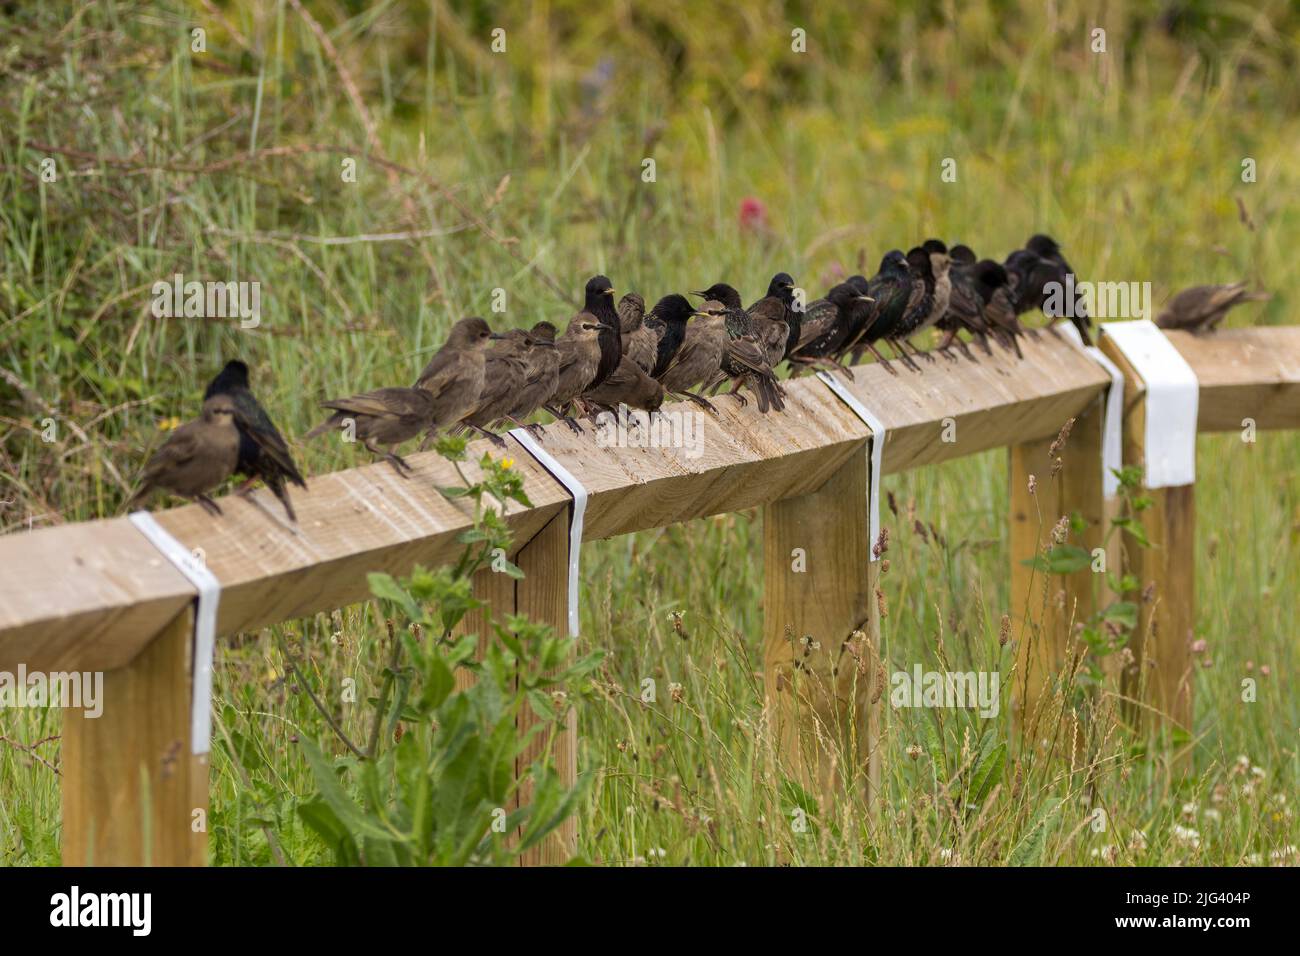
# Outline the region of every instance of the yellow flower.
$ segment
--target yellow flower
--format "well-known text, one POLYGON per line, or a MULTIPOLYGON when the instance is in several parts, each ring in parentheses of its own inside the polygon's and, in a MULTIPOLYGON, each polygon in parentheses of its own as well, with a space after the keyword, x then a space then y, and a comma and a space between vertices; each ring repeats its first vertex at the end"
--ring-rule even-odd
POLYGON ((504 458, 501 463, 502 469, 504 470, 508 470, 512 467, 514 463, 513 459, 509 458, 504 458))

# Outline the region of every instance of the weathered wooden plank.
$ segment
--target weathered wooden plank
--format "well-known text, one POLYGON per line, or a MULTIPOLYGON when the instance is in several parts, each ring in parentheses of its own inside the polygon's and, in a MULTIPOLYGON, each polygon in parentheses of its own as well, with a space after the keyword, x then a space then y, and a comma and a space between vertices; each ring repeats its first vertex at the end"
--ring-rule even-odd
POLYGON ((1042 334, 1025 339, 1023 360, 995 345, 993 358, 976 351, 974 360, 956 353, 956 359, 941 359, 918 374, 893 363, 895 375, 876 363, 854 368, 855 380, 845 386, 881 419, 887 430, 882 469, 887 474, 1054 435, 1063 421, 1082 412, 1111 382, 1104 371, 1064 337, 1042 334))
POLYGON ((1246 418, 1252 419, 1258 429, 1300 429, 1300 326, 1223 329, 1209 334, 1197 335, 1189 332, 1171 331, 1166 333, 1171 342, 1193 369, 1199 379, 1198 431, 1240 431, 1246 418))
POLYGON ((196 866, 206 863, 209 756, 193 756, 190 737, 193 612, 187 608, 162 630, 131 663, 105 673, 101 715, 88 718, 81 709, 64 710, 62 749, 62 857, 65 865, 121 866, 128 865, 196 866))

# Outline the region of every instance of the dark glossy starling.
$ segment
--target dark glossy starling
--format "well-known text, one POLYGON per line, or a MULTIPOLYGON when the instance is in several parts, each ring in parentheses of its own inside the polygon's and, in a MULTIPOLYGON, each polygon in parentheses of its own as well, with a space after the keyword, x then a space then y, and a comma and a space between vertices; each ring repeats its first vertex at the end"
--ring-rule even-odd
POLYGON ((1223 320, 1230 309, 1241 303, 1253 301, 1267 301, 1270 297, 1268 293, 1262 292, 1251 293, 1247 291, 1245 281, 1226 285, 1206 285, 1191 287, 1178 293, 1168 301, 1156 320, 1158 326, 1165 329, 1181 329, 1199 333, 1213 331, 1223 320))
MULTIPOLYGON (((904 363, 916 368, 915 363, 909 360, 903 348, 910 347, 915 354, 924 354, 909 338, 923 329, 934 309, 935 278, 932 271, 930 255, 919 247, 914 247, 905 254, 911 286, 907 305, 896 327, 884 330, 887 340, 898 350, 904 363)), ((926 360, 934 362, 933 356, 925 355, 926 360)))
POLYGON ((685 338, 687 326, 695 311, 686 297, 679 294, 670 294, 660 299, 646 318, 646 323, 654 329, 658 338, 657 357, 650 375, 659 379, 685 338))
MULTIPOLYGON (((810 302, 800 320, 800 339, 786 357, 795 372, 814 365, 823 365, 841 370, 852 380, 852 372, 836 360, 853 329, 865 326, 873 300, 855 284, 847 281, 832 287, 825 298, 810 302)), ((856 277, 862 279, 862 288, 866 285, 865 277, 856 277)))
POLYGON ((887 369, 891 368, 889 361, 876 349, 874 343, 887 340, 906 364, 916 368, 897 340, 912 293, 913 286, 906 256, 902 251, 895 249, 886 253, 875 276, 862 283, 856 282, 857 276, 847 281, 851 286, 874 300, 860 327, 854 328, 840 349, 840 353, 852 351, 851 364, 857 364, 863 351, 869 351, 887 369))
POLYGON ((742 308, 740 295, 733 287, 725 283, 717 283, 706 290, 695 293, 707 300, 719 302, 726 308, 729 329, 736 338, 752 336, 762 348, 770 367, 775 368, 784 358, 790 329, 785 319, 785 306, 778 297, 764 297, 746 309, 742 308))
POLYGON ((208 386, 204 394, 205 400, 219 394, 230 395, 234 408, 234 421, 240 436, 239 458, 235 471, 247 479, 237 493, 246 494, 256 480, 261 479, 282 504, 289 519, 297 522, 285 483, 292 483, 306 489, 306 483, 296 466, 283 437, 249 388, 249 369, 243 361, 231 360, 208 386))
MULTIPOLYGON (((795 281, 789 273, 779 272, 772 277, 764 298, 781 301, 783 308, 782 318, 787 327, 787 342, 781 359, 787 359, 792 351, 799 343, 803 336, 802 327, 805 318, 806 308, 802 310, 796 309, 795 294, 795 281)), ((757 306, 756 302, 751 311, 757 306)))
POLYGON ((988 343, 989 327, 983 315, 982 302, 975 283, 974 270, 977 260, 973 251, 967 246, 959 244, 950 248, 951 265, 950 272, 951 294, 947 312, 939 321, 938 326, 945 334, 939 346, 939 351, 946 351, 955 341, 964 354, 973 358, 968 348, 958 334, 963 329, 970 332, 988 355, 993 355, 988 343))
POLYGON ((1008 274, 1003 266, 995 261, 986 259, 976 263, 973 272, 974 286, 982 304, 982 313, 991 330, 1006 345, 1014 350, 1018 358, 1024 358, 1018 340, 1026 331, 1018 319, 1014 293, 1008 274))
POLYGON ((433 424, 430 432, 451 428, 471 413, 478 403, 483 388, 487 351, 492 342, 503 337, 493 333, 485 320, 476 316, 459 320, 452 328, 445 342, 420 374, 414 385, 429 392, 433 398, 433 424))
POLYGON ((620 300, 617 307, 620 321, 623 355, 630 360, 647 375, 653 370, 656 361, 658 346, 658 334, 655 324, 646 324, 645 302, 638 293, 627 293, 620 300))
POLYGON ((134 505, 144 501, 153 490, 160 489, 196 501, 210 513, 220 515, 222 510, 207 494, 233 474, 239 460, 241 435, 235 423, 236 407, 234 398, 230 394, 219 393, 205 399, 200 417, 175 429, 148 461, 142 475, 142 485, 127 504, 134 505))
POLYGON ((398 474, 408 478, 412 467, 394 451, 397 446, 418 436, 432 425, 434 397, 422 388, 386 387, 344 398, 324 401, 320 406, 335 411, 327 420, 307 433, 303 438, 310 439, 330 430, 352 428, 351 436, 373 454, 389 462, 398 474))
POLYGON ((1078 289, 1078 276, 1061 254, 1059 246, 1051 237, 1040 234, 1030 238, 1025 249, 1012 253, 1004 264, 1010 277, 1017 302, 1018 314, 1038 308, 1048 315, 1050 327, 1063 316, 1069 304, 1064 302, 1067 285, 1075 289, 1075 297, 1070 318, 1078 330, 1085 345, 1091 345, 1090 322, 1081 293, 1078 289), (1059 290, 1055 297, 1048 288, 1048 283, 1055 283, 1059 290), (1059 310, 1053 308, 1053 299, 1064 307, 1059 310))
MULTIPOLYGON (((744 310, 717 300, 709 300, 701 308, 701 312, 722 318, 722 327, 727 337, 722 354, 721 368, 705 389, 716 388, 729 379, 733 382, 732 393, 742 405, 747 404, 745 397, 738 392, 744 384, 756 395, 760 412, 766 413, 770 408, 784 409, 783 392, 768 361, 768 345, 760 341, 751 315, 744 310)), ((783 336, 769 336, 768 343, 779 346, 783 336)))
POLYGON ((598 384, 616 369, 622 357, 621 322, 614 303, 614 289, 607 276, 597 275, 586 283, 584 313, 596 318, 603 327, 600 335, 601 357, 594 384, 598 384))

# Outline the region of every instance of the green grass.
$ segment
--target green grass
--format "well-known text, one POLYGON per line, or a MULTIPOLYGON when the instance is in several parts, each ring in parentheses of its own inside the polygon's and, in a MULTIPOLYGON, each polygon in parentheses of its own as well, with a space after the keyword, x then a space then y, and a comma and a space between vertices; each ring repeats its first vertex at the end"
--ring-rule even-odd
MULTIPOLYGON (((1036 4, 966 4, 951 22, 943 4, 899 11, 884 3, 787 15, 771 3, 741 17, 724 5, 621 5, 591 18, 560 2, 550 18, 477 6, 437 18, 408 4, 314 6, 370 109, 383 155, 418 176, 367 161, 366 134, 337 67, 289 4, 223 5, 249 49, 201 9, 103 2, 74 15, 56 5, 24 5, 0 44, 0 525, 8 532, 119 513, 133 475, 169 420, 195 414, 204 382, 230 356, 252 363, 257 392, 288 435, 306 431, 325 395, 409 380, 455 317, 482 313, 502 327, 568 318, 585 277, 601 270, 650 299, 725 277, 753 296, 779 267, 819 293, 837 270, 871 272, 883 251, 937 234, 1000 257, 1037 229, 1051 230, 1086 277, 1153 282, 1157 299, 1189 283, 1247 278, 1275 295, 1229 322, 1293 322, 1300 132, 1293 75, 1300 21, 1280 2, 1247 19, 1197 12, 1176 37, 1166 36, 1139 3, 1110 6, 1106 60, 1087 53, 1088 7, 1064 1, 1052 32, 1036 4), (264 327, 150 317, 150 285, 179 271, 189 278, 260 280, 264 327), (619 64, 612 86, 591 106, 579 81, 602 54, 619 64), (768 206, 769 234, 740 233, 735 210, 751 194, 768 206), (358 236, 434 229, 439 234, 412 241, 356 241, 358 236), (510 35, 507 57, 484 52, 495 25, 510 35), (789 29, 806 25, 810 53, 789 53, 789 29), (208 25, 208 53, 191 55, 189 28, 208 25), (343 158, 358 159, 359 182, 340 181, 343 158), (942 158, 958 160, 958 182, 940 182, 942 158), (40 441, 43 418, 60 421, 58 442, 40 441), (1241 182, 1242 157, 1258 160, 1258 182, 1241 182), (492 289, 507 289, 508 312, 490 313, 492 289), (657 183, 640 181, 643 157, 656 158, 657 183), (40 161, 55 158, 58 181, 41 181, 40 161)), ((1295 862, 1298 702, 1288 683, 1300 663, 1293 608, 1300 589, 1300 436, 1264 432, 1253 446, 1230 435, 1199 440, 1197 499, 1197 631, 1213 664, 1196 669, 1193 772, 1184 779, 1111 716, 1103 694, 1077 765, 1026 751, 978 815, 950 805, 942 784, 966 772, 981 738, 1010 739, 1010 706, 993 721, 885 708, 885 784, 878 825, 853 803, 802 835, 790 828, 793 801, 762 718, 760 516, 745 512, 585 547, 582 646, 610 652, 592 692, 579 702, 580 770, 595 783, 578 822, 583 857, 613 864, 1102 863, 1191 863, 1295 862), (658 704, 639 703, 643 678, 658 681, 658 704), (1259 678, 1259 701, 1242 703, 1240 681, 1259 678), (1104 806, 1111 827, 1094 834, 1087 815, 1104 806), (1175 825, 1199 831, 1198 849, 1178 840, 1175 825)), ((889 671, 945 657, 953 669, 1010 669, 1011 650, 998 648, 998 621, 1009 612, 1005 454, 988 453, 886 479, 895 499, 883 638, 889 671), (912 515, 942 532, 943 544, 915 533, 912 515)), ((269 832, 287 863, 314 864, 329 858, 292 812, 312 780, 296 739, 328 736, 318 713, 287 684, 271 632, 224 641, 218 661, 211 855, 218 864, 276 863, 269 832)), ((58 861, 58 745, 56 712, 0 710, 0 859, 27 865, 58 861)), ((313 682, 328 695, 353 676, 361 700, 379 681, 382 621, 368 605, 278 627, 310 655, 313 682)), ((308 475, 352 464, 331 442, 296 449, 308 475)))

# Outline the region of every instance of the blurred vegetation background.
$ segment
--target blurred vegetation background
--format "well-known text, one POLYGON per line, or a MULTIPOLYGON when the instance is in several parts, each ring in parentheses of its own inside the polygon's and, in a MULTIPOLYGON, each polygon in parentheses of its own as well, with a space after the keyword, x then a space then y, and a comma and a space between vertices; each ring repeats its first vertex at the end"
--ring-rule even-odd
MULTIPOLYGON (((586 277, 601 270, 649 299, 725 278, 753 298, 779 268, 819 295, 838 275, 873 270, 882 252, 935 234, 999 259, 1035 231, 1051 231, 1084 279, 1153 282, 1157 301, 1186 284, 1244 279, 1274 292, 1269 304, 1235 312, 1229 322, 1292 323, 1300 177, 1300 9, 1294 3, 1116 2, 719 3, 715 2, 514 3, 117 1, 0 5, 0 528, 10 532, 119 513, 140 464, 169 428, 197 413, 203 384, 231 356, 253 365, 255 389, 287 435, 304 432, 325 395, 409 381, 455 317, 479 313, 506 327, 569 317, 586 277), (150 287, 178 272, 189 278, 260 281, 263 324, 152 317, 150 287), (506 314, 489 312, 493 288, 508 290, 506 314), (940 180, 943 159, 956 160, 957 182, 940 180), (1256 182, 1242 182, 1244 159, 1256 160, 1256 182)), ((601 777, 580 824, 585 857, 606 862, 1055 862, 1286 861, 1294 857, 1295 819, 1272 795, 1295 791, 1297 699, 1280 686, 1249 708, 1237 699, 1241 675, 1295 673, 1294 597, 1300 584, 1300 448, 1295 435, 1269 435, 1250 447, 1230 436, 1201 439, 1198 632, 1210 647, 1198 676, 1197 775, 1184 781, 1122 734, 1109 736, 1084 777, 1043 775, 1039 790, 1009 787, 981 826, 940 809, 940 768, 959 766, 971 727, 895 711, 887 739, 889 842, 848 824, 801 842, 780 829, 790 804, 760 727, 758 518, 743 514, 600 544, 585 551, 584 640, 611 652, 597 698, 582 707, 582 771, 601 777), (646 674, 683 684, 683 701, 648 709, 614 688, 635 689, 646 674), (1117 831, 1097 837, 1074 824, 1101 791, 1117 831), (1222 821, 1213 835, 1194 809, 1213 804, 1222 821), (1204 828, 1196 847, 1173 826, 1204 828), (671 612, 685 612, 687 639, 674 629, 671 612), (932 759, 905 756, 921 740, 932 759)), ((896 666, 931 659, 946 633, 955 666, 1007 667, 995 637, 1006 606, 1005 457, 994 453, 889 479, 897 500, 887 651, 896 666)), ((320 719, 289 686, 268 633, 230 641, 219 678, 226 747, 214 766, 214 857, 221 862, 271 862, 268 831, 301 863, 322 858, 292 813, 308 775, 293 742, 320 719)), ((0 712, 0 850, 8 861, 49 862, 57 857, 57 714, 0 712)), ((323 683, 376 671, 383 627, 364 607, 282 628, 309 651, 323 683)), ((307 474, 352 464, 336 445, 299 447, 307 474)))

